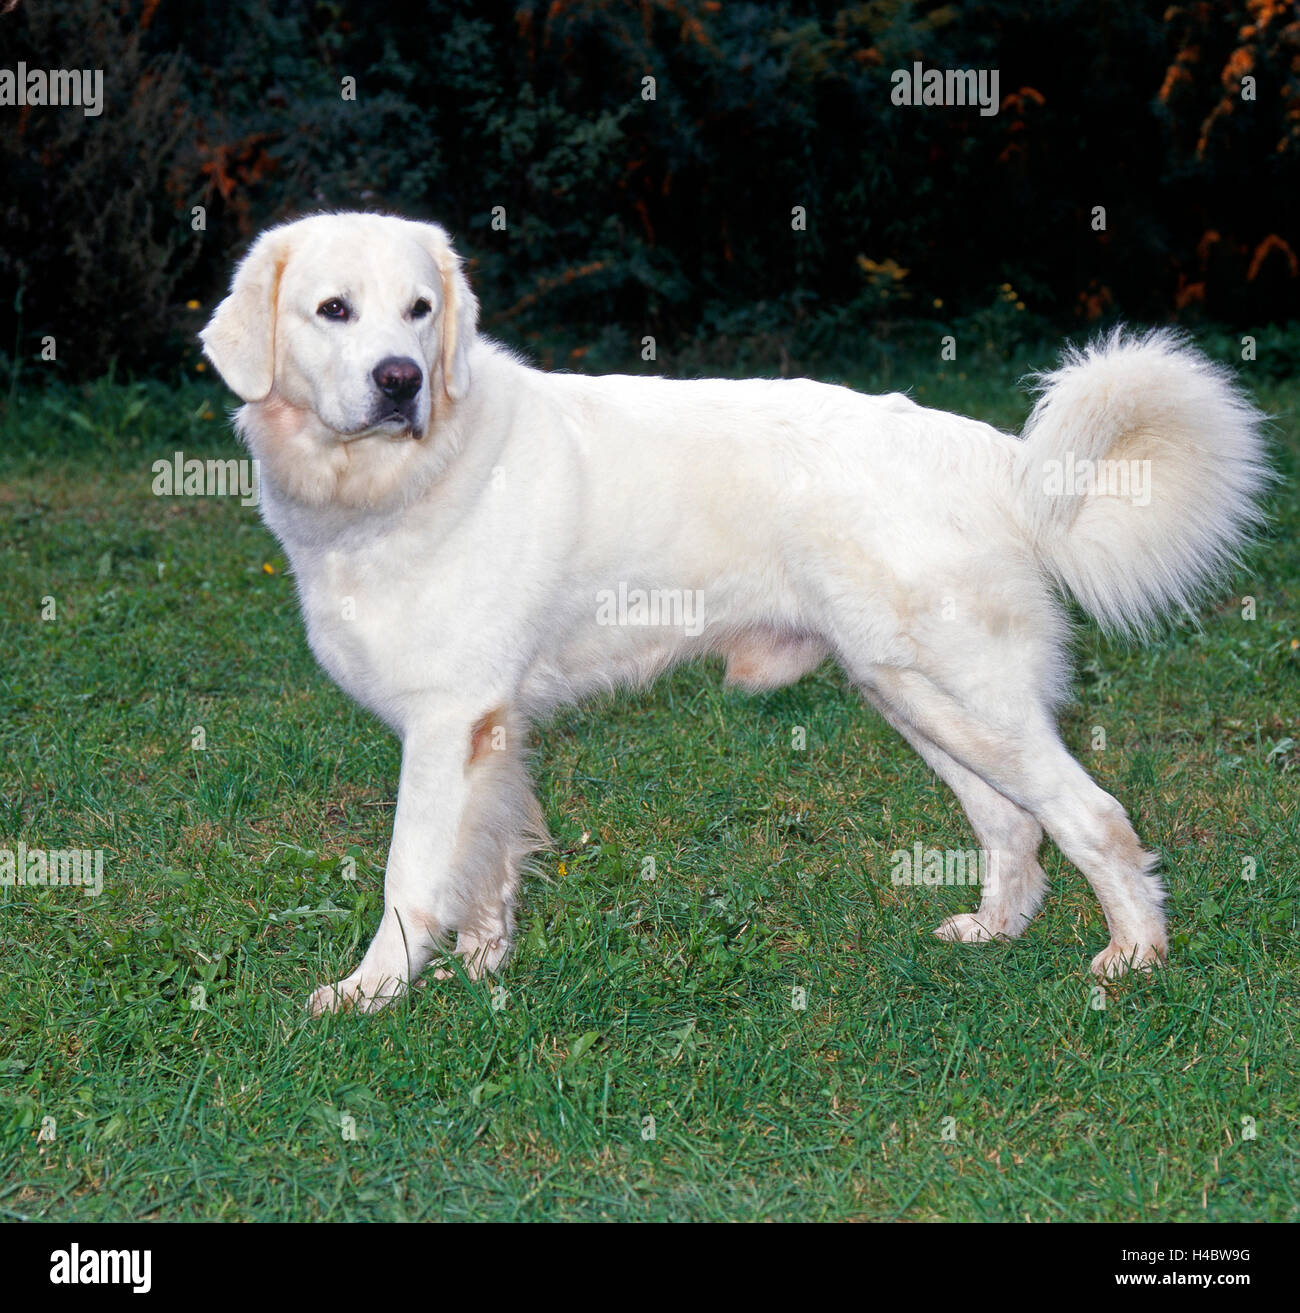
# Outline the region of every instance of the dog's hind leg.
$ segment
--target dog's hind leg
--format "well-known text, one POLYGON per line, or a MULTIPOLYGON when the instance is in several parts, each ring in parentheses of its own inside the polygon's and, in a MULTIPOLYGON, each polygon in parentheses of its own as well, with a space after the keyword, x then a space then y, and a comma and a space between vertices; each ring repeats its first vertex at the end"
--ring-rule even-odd
POLYGON ((1039 909, 1047 891, 1046 877, 1036 858, 1043 832, 1035 818, 953 758, 907 720, 880 693, 864 690, 866 697, 898 731, 954 793, 962 805, 982 849, 988 854, 988 877, 983 883, 978 911, 949 916, 934 931, 942 939, 970 942, 1019 936, 1039 909))
POLYGON ((983 684, 956 693, 942 688, 915 670, 876 667, 860 680, 869 689, 886 700, 919 733, 994 790, 1033 816, 1068 858, 1087 877, 1102 907, 1110 932, 1110 944, 1092 960, 1094 973, 1115 977, 1131 967, 1152 967, 1167 957, 1163 887, 1154 872, 1156 857, 1143 849, 1121 804, 1095 784, 1063 746, 1047 709, 1024 696, 983 684))

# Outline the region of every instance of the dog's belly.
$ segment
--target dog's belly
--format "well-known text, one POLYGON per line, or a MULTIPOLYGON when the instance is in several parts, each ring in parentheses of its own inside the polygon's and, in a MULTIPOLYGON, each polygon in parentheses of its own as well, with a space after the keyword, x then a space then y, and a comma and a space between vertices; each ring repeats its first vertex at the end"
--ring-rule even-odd
POLYGON ((725 681, 749 692, 772 690, 795 682, 816 668, 830 654, 826 642, 810 632, 759 625, 710 630, 698 635, 654 631, 611 636, 598 632, 565 644, 560 651, 531 666, 520 689, 520 699, 532 716, 544 714, 556 706, 624 686, 643 687, 673 665, 704 655, 722 656, 726 662, 725 681))
POLYGON ((531 716, 543 715, 559 706, 622 687, 644 687, 671 666, 709 650, 705 636, 690 637, 679 632, 646 630, 636 632, 593 629, 569 637, 557 650, 545 653, 528 668, 520 688, 520 697, 531 716))

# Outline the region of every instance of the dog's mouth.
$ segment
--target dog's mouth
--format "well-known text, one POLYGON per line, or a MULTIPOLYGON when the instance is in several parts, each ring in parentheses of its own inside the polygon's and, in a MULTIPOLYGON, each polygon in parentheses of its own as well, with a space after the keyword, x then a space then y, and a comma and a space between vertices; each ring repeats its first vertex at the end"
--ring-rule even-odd
POLYGON ((386 437, 394 439, 418 439, 419 435, 415 428, 413 418, 398 411, 393 411, 385 415, 374 419, 361 428, 344 432, 340 435, 346 444, 372 437, 386 437))
POLYGON ((378 421, 377 427, 382 431, 390 433, 394 436, 402 436, 415 437, 414 421, 411 416, 395 410, 391 412, 378 421))

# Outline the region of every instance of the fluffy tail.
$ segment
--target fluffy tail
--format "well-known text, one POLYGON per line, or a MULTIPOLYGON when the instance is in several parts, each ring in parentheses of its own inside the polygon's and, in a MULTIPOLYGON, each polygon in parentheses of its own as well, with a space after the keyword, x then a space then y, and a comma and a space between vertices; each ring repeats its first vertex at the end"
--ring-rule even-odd
POLYGON ((1246 399, 1229 374, 1169 330, 1138 336, 1118 330, 1081 351, 1070 349, 1060 368, 1037 379, 1039 399, 1025 427, 1017 474, 1020 505, 1040 559, 1062 585, 1108 630, 1141 635, 1175 608, 1191 610, 1193 603, 1231 564, 1262 519, 1257 500, 1272 477, 1260 431, 1266 418, 1246 399))

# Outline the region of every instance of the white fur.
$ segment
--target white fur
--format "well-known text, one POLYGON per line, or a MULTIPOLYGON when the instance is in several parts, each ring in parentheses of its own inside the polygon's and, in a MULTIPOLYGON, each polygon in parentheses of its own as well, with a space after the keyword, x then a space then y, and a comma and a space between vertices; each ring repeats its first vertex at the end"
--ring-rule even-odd
POLYGON ((1166 329, 1135 338, 1118 331, 1080 351, 1070 350, 1060 369, 1039 377, 1040 399, 1026 426, 1020 471, 1027 520, 1043 559, 1068 591, 1108 629, 1140 636, 1171 609, 1190 610, 1200 594, 1223 573, 1258 522, 1257 498, 1270 477, 1260 436, 1261 414, 1235 389, 1230 376, 1166 329), (1112 496, 1053 498, 1042 495, 1044 464, 1066 452, 1088 460, 1150 461, 1152 480, 1149 506, 1112 496))
POLYGON ((1094 885, 1112 938, 1093 966, 1102 975, 1155 963, 1167 952, 1160 884, 1119 803, 1098 788, 1061 745, 1052 713, 1067 689, 1067 625, 1052 581, 1068 586, 1104 622, 1137 629, 1170 604, 1188 603, 1243 541, 1264 472, 1256 413, 1203 358, 1167 336, 1111 337, 1050 375, 1023 442, 970 419, 810 381, 693 381, 539 373, 474 331, 474 299, 441 228, 346 213, 305 220, 268 233, 242 265, 204 340, 213 363, 245 399, 237 427, 262 465, 264 518, 290 555, 312 649, 333 679, 402 737, 403 763, 380 929, 355 973, 313 994, 312 1009, 383 1005, 420 974, 451 930, 471 972, 498 967, 509 950, 519 866, 544 837, 523 761, 527 726, 560 704, 624 682, 645 682, 672 663, 708 652, 725 656, 732 681, 756 689, 794 681, 829 654, 958 794, 983 847, 1000 854, 1000 880, 974 913, 948 919, 937 933, 961 941, 1019 934, 1042 902, 1046 884, 1035 855, 1044 829, 1094 885), (1100 496, 1045 498, 1040 468, 1069 449, 1085 460, 1134 455, 1152 462, 1150 506, 1100 496), (420 424, 363 430, 375 361, 395 352, 418 355, 428 372, 420 424), (602 597, 620 589, 698 590, 704 610, 699 626, 599 624, 602 597), (365 310, 349 325, 318 323, 314 307, 343 286, 365 310), (420 326, 405 317, 416 296, 432 297, 438 311, 420 326))

